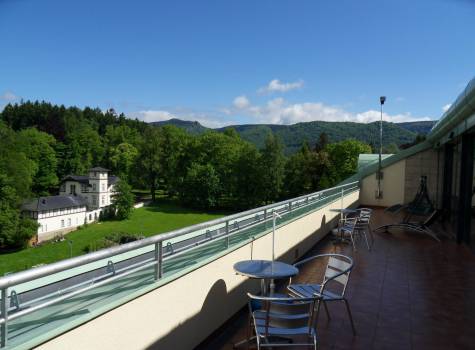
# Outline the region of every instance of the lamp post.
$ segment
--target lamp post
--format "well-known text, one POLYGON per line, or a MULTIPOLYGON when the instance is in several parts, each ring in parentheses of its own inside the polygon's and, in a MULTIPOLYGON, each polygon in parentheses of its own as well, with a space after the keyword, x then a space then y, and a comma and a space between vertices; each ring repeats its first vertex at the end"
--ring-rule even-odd
POLYGON ((382 138, 383 132, 382 128, 383 128, 382 124, 383 112, 383 106, 385 102, 386 98, 385 96, 381 96, 380 99, 380 108, 381 112, 380 127, 380 143, 379 156, 378 177, 378 191, 377 196, 378 198, 382 198, 381 186, 381 182, 382 164, 381 165, 382 159, 382 138))
POLYGON ((70 258, 74 257, 73 256, 73 241, 71 240, 69 240, 68 243, 70 250, 70 258))

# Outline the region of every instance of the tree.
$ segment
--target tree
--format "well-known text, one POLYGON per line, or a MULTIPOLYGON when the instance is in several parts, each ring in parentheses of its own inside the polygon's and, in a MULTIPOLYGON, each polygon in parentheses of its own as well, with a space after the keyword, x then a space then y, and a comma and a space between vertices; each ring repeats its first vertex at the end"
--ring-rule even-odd
POLYGON ((134 203, 134 197, 132 193, 131 188, 125 180, 121 179, 115 186, 115 193, 112 199, 112 209, 116 217, 121 220, 129 218, 132 212, 134 203))
POLYGON ((64 157, 60 163, 60 173, 64 175, 71 174, 85 174, 90 168, 101 164, 103 159, 104 150, 100 136, 94 128, 83 119, 77 120, 68 117, 66 130, 64 157))
POLYGON ((20 199, 15 190, 9 183, 10 182, 6 174, 2 173, 0 168, 0 250, 10 249, 23 248, 29 240, 36 232, 38 226, 37 223, 30 219, 22 217, 19 210, 20 199))
POLYGON ((138 150, 132 145, 125 142, 118 145, 110 150, 110 158, 111 170, 122 179, 127 180, 130 178, 131 169, 138 155, 138 150))
POLYGON ((273 134, 269 134, 266 140, 264 149, 262 150, 261 165, 262 183, 265 201, 268 202, 274 201, 279 198, 282 190, 284 176, 285 158, 283 154, 283 147, 281 142, 273 134))
POLYGON ((358 156, 362 153, 371 153, 371 146, 356 140, 346 140, 340 142, 327 145, 325 149, 329 156, 329 161, 328 178, 329 186, 332 186, 356 173, 357 169, 358 156))
POLYGON ((57 162, 56 153, 54 148, 56 143, 54 137, 46 133, 41 132, 34 128, 29 128, 20 131, 18 134, 19 144, 18 150, 22 152, 33 162, 34 172, 32 177, 33 181, 32 186, 32 191, 35 196, 45 196, 49 195, 51 189, 58 185, 58 178, 56 174, 57 170, 57 162))
POLYGON ((143 140, 142 141, 140 149, 139 161, 139 165, 144 177, 144 183, 148 184, 153 202, 156 198, 156 191, 158 184, 158 179, 160 166, 161 148, 161 134, 159 128, 151 127, 145 131, 143 140))
POLYGON ((312 175, 313 155, 309 148, 307 143, 305 142, 299 151, 288 159, 285 166, 285 181, 284 191, 287 197, 295 197, 303 194, 308 193, 312 190, 312 175))
POLYGON ((329 142, 328 136, 325 132, 321 132, 319 136, 319 139, 315 146, 315 151, 318 152, 322 151, 326 146, 329 142))
POLYGON ((220 185, 219 178, 214 167, 210 164, 203 165, 196 163, 192 163, 191 167, 189 168, 183 184, 182 198, 185 204, 200 208, 211 208, 217 206, 220 192, 220 185))
POLYGON ((187 132, 172 125, 166 125, 161 128, 161 140, 160 171, 164 184, 169 196, 173 196, 179 193, 189 166, 192 160, 190 156, 190 141, 191 137, 187 132))
POLYGON ((264 195, 262 183, 262 169, 260 164, 261 160, 261 155, 254 145, 248 143, 244 145, 234 166, 233 171, 236 177, 235 207, 247 209, 253 207, 259 206, 264 200, 264 195))

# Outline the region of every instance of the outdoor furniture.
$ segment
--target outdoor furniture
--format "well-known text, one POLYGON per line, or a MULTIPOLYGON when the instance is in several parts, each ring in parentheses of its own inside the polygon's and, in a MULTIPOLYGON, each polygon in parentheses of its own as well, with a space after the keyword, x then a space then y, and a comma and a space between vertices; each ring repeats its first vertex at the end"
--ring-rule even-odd
POLYGON ((249 309, 252 316, 256 338, 258 350, 264 347, 277 347, 281 346, 290 347, 298 346, 307 347, 312 346, 317 350, 317 344, 316 319, 314 316, 318 313, 319 303, 319 297, 315 296, 305 297, 272 297, 256 296, 248 293, 249 299, 249 309), (256 304, 262 305, 259 309, 254 309, 256 304))
POLYGON ((371 248, 368 240, 367 233, 371 238, 371 244, 375 243, 370 224, 372 209, 362 208, 357 211, 359 211, 359 216, 357 217, 357 221, 355 225, 354 230, 355 236, 363 236, 367 246, 367 247, 370 252, 371 248))
MULTIPOLYGON (((338 301, 344 302, 349 316, 353 333, 356 336, 356 332, 350 308, 348 301, 345 297, 346 288, 349 280, 350 274, 354 265, 352 258, 339 254, 319 254, 305 259, 295 264, 296 267, 311 261, 318 260, 322 261, 327 258, 327 263, 322 283, 302 284, 295 284, 291 281, 287 288, 292 295, 307 298, 313 296, 318 296, 322 298, 323 303, 328 319, 330 319, 329 312, 327 306, 327 302, 338 301)), ((318 319, 318 312, 316 316, 318 319)))
POLYGON ((439 212, 434 207, 428 196, 427 183, 427 176, 421 176, 420 181, 419 189, 413 201, 406 205, 401 204, 397 204, 387 208, 385 211, 390 213, 397 214, 403 210, 405 214, 401 222, 397 223, 389 224, 378 227, 374 231, 384 230, 387 233, 389 228, 396 228, 407 229, 421 233, 425 233, 440 243, 440 240, 434 232, 428 227, 437 219, 439 212), (411 220, 413 216, 421 217, 425 217, 425 220, 421 221, 413 221, 411 220))
MULTIPOLYGON (((274 295, 275 287, 274 280, 279 279, 290 278, 298 274, 299 270, 295 266, 278 261, 258 260, 245 260, 234 264, 233 268, 236 273, 251 278, 261 280, 261 296, 267 296, 270 292, 270 295, 274 295), (270 280, 270 289, 268 286, 270 280)), ((234 344, 235 348, 245 344, 249 344, 249 342, 252 338, 250 336, 250 330, 254 325, 253 319, 251 310, 249 321, 249 326, 246 339, 234 344)), ((260 307, 260 305, 256 305, 256 307, 260 307)))
POLYGON ((340 239, 343 243, 345 239, 343 235, 348 234, 354 250, 356 250, 356 246, 355 242, 356 240, 355 233, 355 229, 357 222, 357 218, 348 218, 340 221, 340 226, 338 229, 340 233, 340 239))
POLYGON ((359 212, 355 209, 347 208, 338 208, 334 209, 330 209, 330 211, 340 213, 340 217, 338 231, 339 235, 337 236, 333 239, 333 243, 348 243, 348 238, 347 240, 344 236, 344 232, 340 230, 341 227, 348 217, 351 216, 351 217, 358 213, 359 212))
POLYGON ((236 273, 247 277, 261 280, 261 291, 262 295, 268 295, 268 281, 270 281, 270 293, 274 293, 274 279, 280 279, 289 278, 298 274, 299 270, 295 266, 278 261, 258 260, 245 260, 234 264, 233 268, 236 273))

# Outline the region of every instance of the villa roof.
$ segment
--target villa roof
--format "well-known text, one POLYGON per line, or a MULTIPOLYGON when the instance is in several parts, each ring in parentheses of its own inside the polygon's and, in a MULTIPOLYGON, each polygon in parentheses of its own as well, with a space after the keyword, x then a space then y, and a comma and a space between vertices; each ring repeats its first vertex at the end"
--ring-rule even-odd
POLYGON ((91 171, 104 172, 108 172, 111 170, 101 167, 94 167, 88 170, 91 171))
MULTIPOLYGON (((69 181, 76 181, 82 184, 88 185, 89 187, 89 178, 88 176, 80 175, 68 175, 62 179, 62 182, 69 181)), ((115 184, 119 181, 119 177, 113 175, 109 175, 108 178, 108 186, 114 185, 115 184)))
POLYGON ((27 211, 38 211, 58 209, 74 207, 83 206, 87 206, 87 199, 83 197, 71 195, 57 195, 59 196, 54 196, 40 197, 28 202, 24 203, 22 206, 22 210, 27 211))
POLYGON ((85 184, 89 184, 89 178, 88 176, 80 175, 68 175, 64 178, 63 178, 62 182, 69 180, 70 181, 76 181, 85 184))

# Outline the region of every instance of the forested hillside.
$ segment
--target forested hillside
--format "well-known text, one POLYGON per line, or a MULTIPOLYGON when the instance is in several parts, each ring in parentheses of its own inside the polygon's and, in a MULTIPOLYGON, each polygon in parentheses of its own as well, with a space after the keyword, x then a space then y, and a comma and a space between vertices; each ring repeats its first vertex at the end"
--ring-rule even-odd
MULTIPOLYGON (((155 127, 137 120, 132 120, 111 110, 104 112, 98 109, 57 106, 44 102, 26 102, 6 106, 0 116, 0 250, 21 247, 36 231, 35 222, 21 216, 20 210, 23 200, 36 196, 57 194, 60 181, 67 174, 86 174, 88 169, 94 166, 106 167, 136 189, 149 189, 153 200, 157 189, 191 207, 245 209, 318 190, 334 185, 356 172, 358 154, 371 152, 370 145, 352 139, 331 143, 327 134, 321 133, 309 143, 294 140, 292 144, 297 151, 289 157, 285 156, 281 138, 289 141, 294 137, 292 132, 282 133, 282 128, 261 126, 266 133, 259 147, 245 140, 251 138, 255 129, 241 130, 242 138, 234 128, 227 128, 221 132, 209 130, 195 134, 190 133, 173 125, 155 127)), ((295 133, 305 134, 305 126, 297 124, 295 133)))
MULTIPOLYGON (((313 122, 300 123, 292 125, 253 124, 239 125, 216 129, 216 131, 222 132, 229 128, 235 129, 240 136, 245 140, 255 144, 258 148, 262 148, 267 136, 272 133, 281 139, 284 145, 284 153, 288 155, 295 153, 305 141, 310 144, 314 144, 321 133, 325 133, 328 137, 329 142, 337 142, 348 139, 355 139, 371 145, 379 145, 379 122, 368 123, 368 124, 349 122, 337 122, 311 121, 313 122)), ((391 144, 392 150, 396 146, 413 142, 418 134, 426 134, 434 122, 428 122, 394 123, 383 122, 383 144, 388 148, 391 144)), ((197 122, 185 121, 177 119, 172 119, 167 121, 150 123, 157 126, 164 125, 174 125, 184 129, 192 133, 197 134, 210 130, 197 122)))

